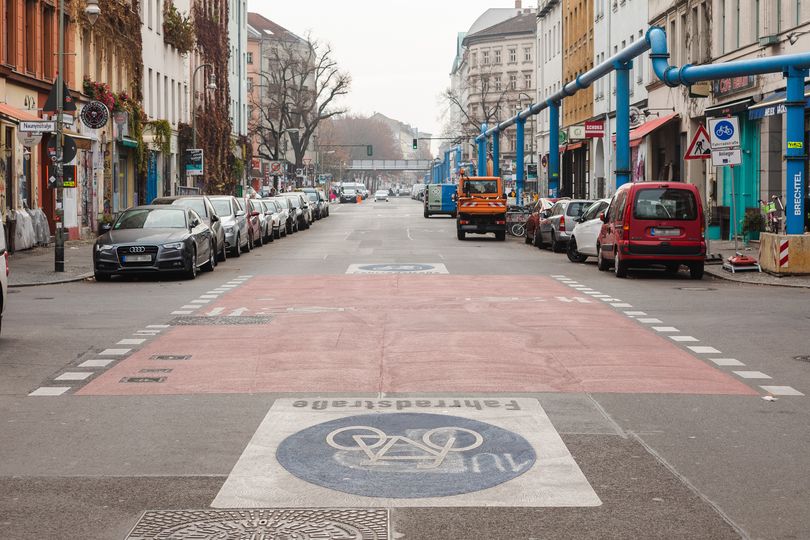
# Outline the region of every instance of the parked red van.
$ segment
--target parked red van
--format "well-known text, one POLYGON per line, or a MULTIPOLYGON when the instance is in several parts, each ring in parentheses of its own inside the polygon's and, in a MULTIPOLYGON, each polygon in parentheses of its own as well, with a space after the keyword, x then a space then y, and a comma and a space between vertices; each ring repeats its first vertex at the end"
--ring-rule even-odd
POLYGON ((662 265, 671 273, 676 273, 681 265, 689 266, 691 279, 702 279, 706 251, 704 214, 698 189, 692 184, 667 182, 627 183, 619 188, 612 198, 608 211, 603 217, 604 222, 597 242, 598 270, 606 271, 612 266, 617 277, 626 277, 628 268, 662 265))

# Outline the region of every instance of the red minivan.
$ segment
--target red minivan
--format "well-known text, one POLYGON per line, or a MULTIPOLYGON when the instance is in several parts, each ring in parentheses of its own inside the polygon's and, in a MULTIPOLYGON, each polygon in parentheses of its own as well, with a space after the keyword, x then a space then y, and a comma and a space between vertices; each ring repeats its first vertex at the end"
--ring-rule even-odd
POLYGON ((704 214, 699 193, 694 185, 684 183, 662 182, 627 183, 619 188, 612 198, 608 211, 602 218, 604 222, 597 242, 598 270, 606 271, 613 265, 617 277, 625 277, 629 267, 643 267, 662 264, 670 273, 676 273, 682 264, 689 267, 691 279, 702 279, 706 251, 704 214))

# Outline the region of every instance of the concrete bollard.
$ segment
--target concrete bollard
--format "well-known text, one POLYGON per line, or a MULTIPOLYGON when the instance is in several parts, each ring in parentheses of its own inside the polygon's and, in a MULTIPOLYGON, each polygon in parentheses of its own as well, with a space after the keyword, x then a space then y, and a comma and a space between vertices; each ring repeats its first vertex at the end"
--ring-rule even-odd
POLYGON ((797 275, 810 274, 810 234, 794 235, 767 233, 762 233, 760 237, 760 246, 759 261, 762 269, 769 273, 777 275, 797 275))

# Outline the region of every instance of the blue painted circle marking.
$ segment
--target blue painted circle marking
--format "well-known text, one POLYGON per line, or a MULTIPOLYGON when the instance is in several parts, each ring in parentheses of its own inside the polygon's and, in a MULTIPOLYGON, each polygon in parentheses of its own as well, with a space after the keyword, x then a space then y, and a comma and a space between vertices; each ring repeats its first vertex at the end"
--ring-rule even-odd
POLYGON ((363 271, 386 272, 411 272, 432 270, 436 267, 432 265, 424 264, 374 264, 361 266, 358 268, 363 271))
POLYGON ((723 120, 717 123, 714 129, 715 135, 719 140, 725 141, 731 139, 734 135, 735 130, 734 126, 731 122, 723 120))
POLYGON ((283 468, 304 481, 341 492, 370 497, 393 498, 420 498, 450 496, 483 490, 514 479, 532 468, 537 458, 536 452, 525 438, 518 434, 480 421, 454 416, 424 413, 383 413, 347 417, 311 426, 288 437, 277 447, 276 458, 283 468))

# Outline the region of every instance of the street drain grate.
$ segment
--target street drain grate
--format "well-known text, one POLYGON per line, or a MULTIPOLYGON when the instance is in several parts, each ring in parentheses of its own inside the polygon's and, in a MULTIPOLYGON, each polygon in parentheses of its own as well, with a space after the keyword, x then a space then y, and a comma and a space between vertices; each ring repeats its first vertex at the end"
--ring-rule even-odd
POLYGON ((186 317, 178 317, 170 321, 169 324, 175 326, 202 326, 223 325, 227 326, 234 325, 262 325, 270 323, 273 317, 265 316, 210 316, 206 317, 200 316, 197 317, 191 316, 186 317))
POLYGON ((169 368, 159 368, 153 369, 149 368, 151 369, 143 369, 139 370, 139 373, 145 374, 150 373, 165 373, 167 374, 172 372, 173 370, 169 368))
POLYGON ((810 362, 810 355, 799 355, 801 356, 797 356, 793 357, 794 360, 806 362, 810 362))
POLYGON ((150 357, 151 360, 166 361, 180 361, 189 360, 193 357, 190 355, 154 355, 150 357))
POLYGON ((251 509, 247 510, 189 510, 149 511, 145 512, 125 540, 234 540, 251 539, 276 540, 388 540, 389 519, 387 510, 361 509, 323 510, 295 509, 251 509))
POLYGON ((118 382, 123 383, 161 383, 165 381, 167 377, 124 377, 118 382))

